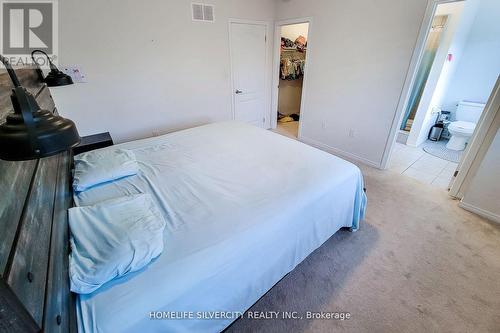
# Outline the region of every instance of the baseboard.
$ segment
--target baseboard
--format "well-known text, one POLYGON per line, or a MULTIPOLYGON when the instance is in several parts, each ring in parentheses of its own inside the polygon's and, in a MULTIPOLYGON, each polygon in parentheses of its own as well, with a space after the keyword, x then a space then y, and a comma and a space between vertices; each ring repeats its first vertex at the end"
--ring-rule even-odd
POLYGON ((487 219, 493 221, 497 223, 500 223, 500 216, 491 212, 482 209, 470 204, 469 204, 462 201, 459 203, 459 207, 474 213, 487 219))
POLYGON ((319 142, 313 139, 308 138, 303 136, 297 139, 302 142, 337 156, 342 157, 360 162, 369 166, 379 169, 381 169, 381 164, 364 158, 351 153, 346 152, 341 150, 319 142))

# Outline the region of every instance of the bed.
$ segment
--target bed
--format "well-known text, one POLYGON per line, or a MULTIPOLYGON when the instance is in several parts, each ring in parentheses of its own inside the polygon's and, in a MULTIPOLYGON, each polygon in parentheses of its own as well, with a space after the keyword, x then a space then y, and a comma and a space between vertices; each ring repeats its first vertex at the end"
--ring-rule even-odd
POLYGON ((366 203, 362 175, 359 169, 351 163, 301 143, 262 129, 236 122, 224 122, 198 127, 153 138, 117 145, 135 153, 141 169, 137 175, 106 184, 74 195, 75 206, 90 205, 124 195, 140 193, 150 193, 167 221, 164 236, 164 249, 163 254, 142 270, 109 282, 92 294, 78 296, 76 302, 79 332, 221 332, 311 253, 341 228, 357 230, 364 214, 366 203))

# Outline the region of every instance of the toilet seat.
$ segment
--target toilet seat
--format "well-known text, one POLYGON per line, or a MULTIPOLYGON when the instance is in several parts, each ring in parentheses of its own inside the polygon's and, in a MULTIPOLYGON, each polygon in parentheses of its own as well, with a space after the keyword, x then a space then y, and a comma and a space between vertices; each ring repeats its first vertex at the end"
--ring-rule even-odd
POLYGON ((451 122, 448 128, 449 131, 453 131, 464 134, 472 135, 475 129, 476 125, 475 123, 463 121, 461 121, 451 122))

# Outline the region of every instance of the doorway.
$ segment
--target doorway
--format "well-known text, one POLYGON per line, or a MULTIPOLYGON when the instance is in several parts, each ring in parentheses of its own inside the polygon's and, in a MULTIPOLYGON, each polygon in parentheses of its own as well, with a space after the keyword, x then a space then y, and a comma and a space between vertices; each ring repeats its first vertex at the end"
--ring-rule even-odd
POLYGON ((420 64, 414 84, 411 91, 410 100, 406 108, 404 118, 400 129, 405 132, 410 132, 423 95, 424 89, 429 78, 440 43, 448 16, 449 15, 435 15, 427 40, 423 57, 420 64))
POLYGON ((276 107, 273 115, 275 127, 275 131, 283 135, 293 138, 299 138, 299 132, 300 122, 302 115, 302 110, 304 90, 304 84, 306 69, 306 62, 308 55, 308 44, 310 22, 284 22, 276 24, 276 31, 279 38, 279 58, 279 65, 274 69, 278 71, 276 107))
POLYGON ((388 169, 448 191, 453 182, 469 144, 473 140, 485 119, 483 114, 488 112, 487 102, 500 72, 500 44, 496 36, 500 27, 489 1, 465 0, 467 1, 437 1, 429 19, 424 38, 420 42, 419 58, 412 73, 410 84, 405 92, 405 98, 393 148, 388 161, 388 169))
POLYGON ((232 80, 232 93, 233 119, 251 124, 260 127, 265 127, 266 119, 265 111, 268 104, 266 95, 267 51, 267 23, 244 21, 230 21, 230 49, 232 80))

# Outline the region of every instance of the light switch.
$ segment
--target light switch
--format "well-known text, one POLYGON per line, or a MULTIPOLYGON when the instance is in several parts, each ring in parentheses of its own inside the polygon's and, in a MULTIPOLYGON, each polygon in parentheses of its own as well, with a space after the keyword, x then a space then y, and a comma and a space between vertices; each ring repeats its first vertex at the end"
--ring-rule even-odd
POLYGON ((62 69, 63 72, 71 77, 74 83, 86 83, 87 81, 86 75, 85 75, 80 67, 75 65, 71 65, 73 66, 64 66, 62 69))

